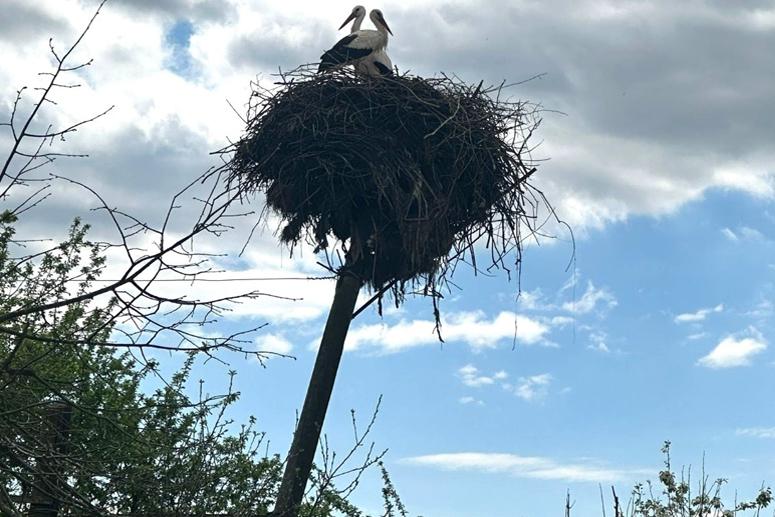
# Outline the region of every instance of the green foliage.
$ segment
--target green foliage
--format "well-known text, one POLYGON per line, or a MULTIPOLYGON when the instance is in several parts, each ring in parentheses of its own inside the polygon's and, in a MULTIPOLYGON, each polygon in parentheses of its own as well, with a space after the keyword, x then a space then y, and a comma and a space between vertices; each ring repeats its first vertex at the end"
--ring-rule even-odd
MULTIPOLYGON (((228 409, 239 397, 230 384, 226 395, 207 397, 201 383, 198 398, 189 398, 193 353, 169 380, 158 377, 157 362, 147 359, 142 351, 105 346, 113 327, 108 300, 101 307, 86 299, 41 313, 34 313, 2 323, 0 334, 0 513, 12 515, 24 512, 36 489, 42 489, 63 502, 59 515, 110 514, 163 515, 268 515, 279 487, 283 463, 278 456, 262 453, 263 435, 255 429, 255 418, 239 426, 227 417, 228 409), (71 415, 64 448, 45 438, 55 433, 50 416, 53 407, 64 403, 71 415), (153 382, 159 387, 148 394, 143 388, 153 382), (56 471, 56 479, 44 471, 56 471)), ((84 291, 106 264, 98 246, 86 240, 87 227, 75 221, 66 240, 32 260, 13 258, 15 217, 0 214, 0 316, 34 304, 48 303, 84 291)), ((303 517, 349 516, 360 517, 364 514, 330 484, 326 485, 300 509, 303 517)))
MULTIPOLYGON (((722 498, 722 488, 728 481, 722 477, 711 481, 704 471, 704 464, 696 484, 696 492, 692 491, 691 469, 681 472, 680 477, 672 469, 670 454, 671 443, 666 441, 661 450, 665 457, 665 468, 659 472, 659 483, 656 487, 650 482, 635 484, 628 515, 634 517, 730 517, 741 515, 749 510, 758 517, 764 509, 768 507, 772 501, 772 492, 770 488, 762 486, 753 500, 739 502, 735 499, 731 504, 722 498), (655 488, 660 492, 655 494, 655 488)), ((616 517, 625 515, 617 510, 616 517)))
MULTIPOLYGON (((142 393, 141 384, 156 368, 155 361, 138 362, 129 352, 87 343, 106 341, 113 327, 105 307, 90 307, 89 299, 42 313, 35 313, 6 323, 0 337, 0 466, 6 496, 5 507, 12 505, 11 494, 27 500, 33 485, 42 484, 40 472, 57 452, 42 436, 50 433, 49 406, 63 402, 72 409, 66 449, 67 459, 56 464, 64 472, 56 484, 46 487, 64 501, 63 514, 97 510, 124 513, 160 514, 175 511, 197 514, 220 511, 265 514, 272 501, 281 465, 279 458, 258 456, 261 435, 254 430, 254 420, 233 432, 223 413, 239 396, 231 392, 222 397, 192 401, 185 395, 193 358, 163 386, 149 395, 142 393)), ((105 264, 98 247, 85 239, 88 228, 75 221, 65 242, 31 260, 13 258, 14 218, 6 213, 0 220, 0 314, 58 300, 86 290, 105 264)))
POLYGON ((189 358, 183 368, 173 376, 170 382, 149 396, 139 395, 132 403, 113 414, 122 413, 124 420, 119 426, 109 419, 91 421, 84 437, 73 432, 73 439, 87 446, 83 454, 95 454, 99 470, 85 473, 73 486, 81 493, 94 493, 103 505, 118 513, 161 515, 166 513, 193 514, 228 512, 235 515, 266 515, 272 502, 281 470, 281 462, 277 456, 266 457, 259 454, 262 436, 254 430, 254 419, 234 430, 231 421, 224 418, 226 410, 237 398, 238 394, 231 392, 221 397, 192 401, 184 395, 193 359, 189 358), (95 450, 93 441, 97 441, 103 446, 95 450))
POLYGON ((380 462, 379 465, 383 481, 383 490, 382 488, 383 503, 385 511, 382 517, 407 517, 408 514, 389 476, 389 475, 382 462, 380 462))

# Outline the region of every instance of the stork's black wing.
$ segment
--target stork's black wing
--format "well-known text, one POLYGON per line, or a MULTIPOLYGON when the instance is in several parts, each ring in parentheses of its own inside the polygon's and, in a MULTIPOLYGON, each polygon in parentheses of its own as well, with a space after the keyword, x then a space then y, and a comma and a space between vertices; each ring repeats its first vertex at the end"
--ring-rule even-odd
POLYGON ((370 48, 355 48, 348 46, 352 41, 356 40, 357 34, 351 34, 341 39, 329 50, 324 53, 321 57, 321 61, 318 72, 332 68, 338 65, 342 65, 354 60, 362 58, 369 55, 374 50, 370 48))
POLYGON ((376 60, 375 60, 373 64, 382 76, 386 76, 391 75, 393 74, 393 70, 389 67, 382 63, 376 60))

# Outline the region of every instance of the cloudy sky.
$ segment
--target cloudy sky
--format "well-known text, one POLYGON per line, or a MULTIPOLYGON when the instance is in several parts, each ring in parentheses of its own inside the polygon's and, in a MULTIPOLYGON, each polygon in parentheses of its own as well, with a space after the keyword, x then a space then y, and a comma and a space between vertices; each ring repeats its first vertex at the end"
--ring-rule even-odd
MULTIPOLYGON (((704 451, 710 474, 727 476, 741 497, 753 494, 762 481, 775 482, 775 421, 770 404, 775 382, 773 299, 775 292, 775 145, 775 9, 770 1, 697 1, 515 0, 490 2, 422 0, 378 4, 395 34, 388 49, 395 65, 419 75, 454 74, 470 83, 533 80, 508 90, 511 96, 540 103, 546 108, 536 157, 546 159, 535 179, 576 234, 575 263, 569 236, 561 232, 526 249, 520 298, 503 275, 475 277, 462 269, 443 306, 445 345, 434 339, 430 303, 419 298, 380 317, 370 312, 354 321, 326 425, 332 443, 343 449, 351 441, 350 408, 366 420, 380 395, 384 396, 373 439, 389 450, 386 463, 410 511, 432 517, 550 516, 562 511, 566 489, 577 500, 577 515, 599 515, 598 483, 615 486, 625 496, 634 482, 657 474, 662 440, 673 440, 676 464, 699 464, 704 451)), ((89 159, 57 163, 55 172, 90 183, 112 203, 153 220, 171 193, 215 162, 208 153, 240 135, 242 123, 229 106, 244 107, 256 77, 270 86, 272 73, 314 60, 341 35, 336 29, 354 5, 346 2, 235 0, 110 0, 77 54, 95 62, 79 74, 84 87, 61 93, 59 105, 44 112, 47 122, 66 123, 117 105, 109 116, 83 129, 65 144, 68 151, 90 153, 89 159)), ((237 386, 244 393, 235 417, 255 414, 271 439, 270 449, 284 454, 303 395, 332 290, 331 282, 276 280, 250 286, 296 298, 296 302, 257 300, 239 306, 215 331, 223 333, 268 322, 255 339, 256 348, 293 355, 296 359, 271 359, 265 369, 254 361, 231 357, 229 367, 209 365, 199 371, 216 391, 230 367, 238 371, 237 386)), ((93 0, 4 0, 0 20, 0 116, 6 119, 17 87, 38 84, 37 72, 48 68, 47 38, 60 44, 72 41, 96 5, 93 0)), ((211 246, 226 255, 218 264, 239 277, 287 277, 323 274, 310 252, 292 259, 275 242, 270 228, 259 234, 240 258, 246 224, 211 246)), ((55 235, 73 215, 90 217, 91 199, 61 183, 52 197, 22 222, 29 236, 55 235)), ((375 513, 380 506, 377 481, 370 477, 354 498, 375 513)), ((195 294, 220 287, 193 285, 195 294)))

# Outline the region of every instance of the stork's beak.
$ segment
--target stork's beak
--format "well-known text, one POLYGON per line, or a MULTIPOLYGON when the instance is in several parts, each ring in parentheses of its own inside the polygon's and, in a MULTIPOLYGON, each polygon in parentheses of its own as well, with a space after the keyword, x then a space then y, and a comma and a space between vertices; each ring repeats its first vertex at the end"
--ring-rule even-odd
POLYGON ((390 35, 394 35, 393 34, 391 30, 385 20, 383 15, 381 14, 378 15, 379 20, 381 23, 390 34, 390 35))
POLYGON ((352 12, 348 17, 342 24, 339 28, 339 30, 340 30, 345 27, 348 23, 356 17, 356 16, 355 12, 352 12))

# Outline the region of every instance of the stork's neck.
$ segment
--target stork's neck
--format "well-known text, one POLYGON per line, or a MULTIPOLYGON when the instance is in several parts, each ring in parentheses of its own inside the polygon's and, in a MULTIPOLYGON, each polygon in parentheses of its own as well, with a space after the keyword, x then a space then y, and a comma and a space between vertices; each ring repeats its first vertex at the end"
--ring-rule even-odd
POLYGON ((386 42, 389 34, 385 26, 378 20, 373 20, 373 22, 379 32, 384 36, 385 40, 386 42))
POLYGON ((365 13, 356 17, 354 21, 351 29, 351 33, 353 33, 360 30, 361 29, 361 25, 364 19, 365 15, 365 13))
POLYGON ((372 11, 370 14, 370 19, 377 29, 377 30, 383 37, 386 44, 388 37, 389 34, 387 28, 384 23, 380 20, 380 17, 376 15, 376 13, 372 11))

